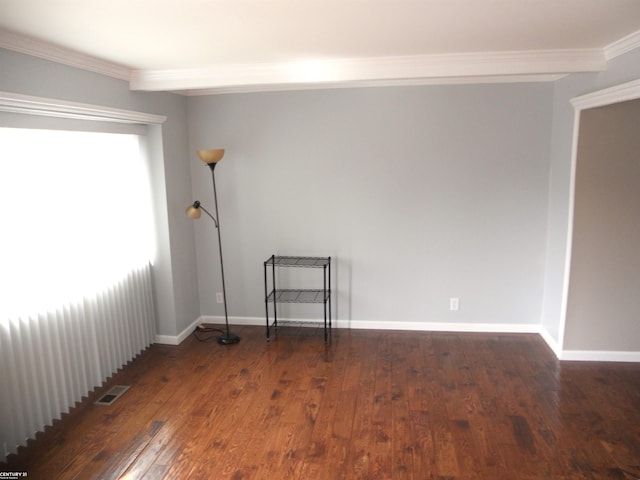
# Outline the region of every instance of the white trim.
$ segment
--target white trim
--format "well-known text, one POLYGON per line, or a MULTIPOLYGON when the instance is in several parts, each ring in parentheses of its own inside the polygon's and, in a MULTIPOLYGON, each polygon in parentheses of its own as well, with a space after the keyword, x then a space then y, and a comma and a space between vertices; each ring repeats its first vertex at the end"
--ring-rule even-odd
POLYGON ((564 361, 580 361, 603 362, 623 362, 640 363, 640 352, 610 351, 588 351, 568 350, 564 350, 561 355, 560 359, 564 361))
POLYGON ((580 118, 580 110, 574 111, 574 120, 572 144, 572 153, 570 169, 569 199, 567 217, 567 236, 565 249, 564 275, 563 279, 559 328, 558 339, 557 344, 555 349, 556 355, 560 358, 564 342, 568 304, 570 281, 573 240, 573 233, 575 202, 575 182, 577 163, 577 153, 580 118))
POLYGON ((155 337, 155 343, 159 344, 172 345, 178 345, 184 341, 187 337, 193 333, 198 325, 205 322, 202 321, 202 316, 193 322, 177 335, 174 336, 170 335, 161 335, 157 334, 155 337))
POLYGON ((598 107, 635 99, 640 97, 640 79, 639 79, 580 96, 572 99, 571 103, 578 112, 585 109, 598 107))
MULTIPOLYGON (((508 324, 474 323, 421 322, 374 321, 360 320, 334 320, 332 327, 340 329, 361 329, 384 330, 449 332, 472 333, 540 333, 540 325, 532 324, 508 324)), ((174 336, 166 335, 156 335, 155 342, 161 344, 178 345, 194 332, 196 327, 201 324, 210 324, 225 325, 225 316, 202 315, 188 326, 179 334, 174 336)), ((264 317, 245 317, 235 316, 229 318, 230 325, 241 325, 266 327, 264 317)), ((305 323, 317 325, 317 320, 285 318, 280 321, 300 323, 303 327, 305 323)))
POLYGON ((77 119, 142 124, 162 124, 167 120, 166 116, 152 114, 108 107, 61 100, 0 91, 0 111, 77 119))
POLYGON ((640 29, 604 47, 604 51, 605 59, 608 61, 635 49, 640 47, 640 29))
POLYGON ((129 87, 133 90, 160 91, 211 89, 224 89, 228 92, 239 88, 245 91, 250 88, 254 91, 276 87, 281 89, 307 87, 323 88, 342 87, 361 82, 414 82, 426 79, 443 79, 492 76, 511 76, 554 75, 581 72, 597 72, 606 70, 606 63, 602 49, 568 49, 562 50, 527 51, 471 53, 340 59, 331 59, 306 63, 296 62, 253 64, 223 64, 203 68, 160 70, 133 70, 129 87))
MULTIPOLYGON (((260 326, 265 326, 265 317, 248 317, 230 316, 229 321, 230 325, 237 325, 260 326)), ((225 324, 225 317, 223 316, 201 315, 198 320, 198 324, 204 323, 207 324, 225 324)))
POLYGON ((539 329, 539 325, 527 324, 503 324, 481 323, 459 323, 437 322, 405 322, 373 321, 352 320, 350 321, 337 321, 337 328, 389 330, 423 331, 446 332, 452 332, 493 333, 538 333, 539 329))
MULTIPOLYGON (((509 324, 475 323, 421 322, 376 321, 360 320, 334 320, 333 327, 340 329, 360 329, 433 332, 482 333, 508 333, 539 334, 559 360, 576 361, 640 362, 640 352, 579 351, 561 351, 558 345, 544 327, 538 324, 509 324)), ((223 325, 225 321, 225 316, 202 315, 177 336, 156 335, 156 343, 178 345, 192 333, 199 324, 214 324, 223 325)), ((229 325, 238 325, 266 327, 264 317, 239 317, 229 317, 229 325)), ((305 322, 314 326, 318 324, 317 320, 285 318, 280 321, 294 322, 304 326, 305 322)))
POLYGON ((58 63, 127 81, 129 80, 131 72, 129 68, 115 63, 104 60, 44 41, 0 29, 0 47, 58 63))
POLYGON ((552 336, 544 326, 539 325, 539 330, 538 332, 542 338, 552 351, 559 360, 562 353, 560 349, 559 344, 552 336))
MULTIPOLYGON (((481 323, 422 322, 392 321, 360 320, 333 320, 332 326, 339 329, 364 329, 387 330, 423 331, 456 332, 495 333, 539 333, 541 325, 533 324, 505 324, 481 323)), ((229 323, 235 325, 266 326, 264 317, 229 317, 229 323)), ((194 325, 201 323, 224 324, 225 320, 224 316, 218 316, 202 315, 194 325)), ((318 321, 314 319, 283 318, 281 321, 301 323, 310 322, 316 325, 318 321)))

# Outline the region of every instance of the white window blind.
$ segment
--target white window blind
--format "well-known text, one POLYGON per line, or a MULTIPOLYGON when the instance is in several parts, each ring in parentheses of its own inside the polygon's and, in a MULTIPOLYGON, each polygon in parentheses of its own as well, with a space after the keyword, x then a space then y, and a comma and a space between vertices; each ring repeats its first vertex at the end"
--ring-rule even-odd
POLYGON ((0 118, 0 386, 0 460, 4 459, 70 409, 96 387, 153 342, 155 327, 151 261, 154 257, 153 219, 145 138, 146 124, 162 123, 164 117, 0 92, 0 118))

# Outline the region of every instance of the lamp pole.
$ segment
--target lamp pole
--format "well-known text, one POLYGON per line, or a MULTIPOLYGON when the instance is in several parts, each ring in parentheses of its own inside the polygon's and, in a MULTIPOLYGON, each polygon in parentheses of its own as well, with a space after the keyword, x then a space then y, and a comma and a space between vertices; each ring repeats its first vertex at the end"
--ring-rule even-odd
POLYGON ((240 341, 240 337, 230 332, 229 327, 226 296, 225 277, 224 272, 221 239, 220 225, 215 178, 215 167, 218 163, 206 163, 211 168, 214 196, 214 202, 217 222, 215 222, 217 231, 218 238, 219 254, 221 270, 224 309, 225 317, 226 333, 217 339, 218 343, 223 344, 233 344, 240 341))
POLYGON ((207 150, 197 150, 197 155, 206 165, 210 167, 212 175, 215 209, 215 217, 202 206, 200 202, 196 200, 192 205, 187 208, 186 213, 189 218, 196 219, 200 218, 202 209, 213 221, 217 230, 221 272, 226 330, 224 334, 217 338, 217 343, 225 345, 239 343, 240 337, 230 331, 229 326, 227 307, 225 279, 223 261, 219 216, 215 178, 215 166, 221 160, 224 155, 224 149, 211 149, 207 150))

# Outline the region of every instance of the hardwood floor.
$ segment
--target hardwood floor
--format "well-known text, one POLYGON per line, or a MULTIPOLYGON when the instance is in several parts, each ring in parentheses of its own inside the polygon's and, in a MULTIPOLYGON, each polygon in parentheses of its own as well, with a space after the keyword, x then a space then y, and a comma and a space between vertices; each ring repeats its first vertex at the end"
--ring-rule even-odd
POLYGON ((243 340, 237 345, 223 346, 190 338, 177 347, 153 345, 74 411, 0 468, 27 472, 30 479, 332 479, 640 479, 640 364, 560 363, 537 335, 468 334, 335 330, 328 345, 323 342, 321 328, 283 328, 269 344, 261 327, 234 327, 243 340), (93 405, 96 398, 114 384, 132 387, 111 406, 93 405))

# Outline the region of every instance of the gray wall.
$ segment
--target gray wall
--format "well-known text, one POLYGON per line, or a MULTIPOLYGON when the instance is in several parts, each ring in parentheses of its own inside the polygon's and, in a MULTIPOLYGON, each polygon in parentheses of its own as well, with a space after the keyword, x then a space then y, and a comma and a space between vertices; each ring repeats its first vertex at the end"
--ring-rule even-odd
MULTIPOLYGON (((189 98, 190 149, 226 147, 226 156, 216 169, 230 315, 261 318, 264 314, 263 261, 271 254, 331 255, 335 260, 335 281, 338 319, 346 321, 486 323, 495 324, 539 324, 542 305, 547 216, 552 84, 503 84, 495 85, 403 87, 229 95, 189 98), (449 297, 460 297, 460 311, 449 312, 449 297)), ((201 313, 221 316, 221 305, 215 303, 215 292, 220 290, 215 231, 207 221, 196 224, 201 313)), ((191 159, 194 196, 209 204, 212 197, 210 171, 192 154, 191 159)), ((290 317, 318 315, 319 311, 285 310, 290 317)))
MULTIPOLYGON (((126 82, 0 49, 0 86, 2 90, 167 115, 161 150, 154 172, 161 255, 156 267, 159 309, 159 334, 176 335, 201 314, 222 314, 221 306, 213 301, 219 286, 214 232, 203 222, 196 223, 197 253, 191 224, 183 210, 192 198, 211 199, 210 174, 192 152, 197 148, 223 146, 229 150, 218 170, 225 260, 229 273, 230 315, 262 317, 262 261, 272 253, 329 254, 335 256, 338 314, 341 319, 424 322, 538 323, 542 311, 542 324, 552 340, 562 343, 562 294, 565 282, 573 112, 570 101, 573 97, 640 78, 640 51, 634 51, 610 61, 606 73, 571 75, 552 84, 411 87, 233 95, 185 98, 170 94, 130 92, 126 82), (448 297, 461 297, 461 309, 458 313, 448 312, 448 297)), ((289 315, 314 316, 316 311, 289 311, 289 315)), ((577 342, 571 348, 589 348, 577 342)))
POLYGON ((640 50, 636 50, 609 61, 607 71, 596 74, 580 74, 570 75, 554 83, 553 112, 549 186, 549 219, 544 287, 545 291, 542 319, 542 325, 561 350, 564 336, 562 302, 566 279, 565 274, 569 221, 570 184, 571 174, 573 130, 574 126, 574 110, 570 102, 572 98, 640 78, 640 50))
POLYGON ((606 351, 617 350, 636 351, 640 342, 640 274, 640 99, 581 111, 578 141, 572 254, 565 339, 565 348, 569 350, 585 350, 606 351))
POLYGON ((188 326, 198 315, 193 228, 184 215, 184 203, 191 197, 191 184, 190 173, 186 159, 188 155, 186 101, 183 97, 171 94, 130 92, 127 82, 62 65, 6 50, 0 48, 0 90, 28 95, 46 97, 164 115, 168 117, 160 133, 160 128, 153 129, 151 135, 157 139, 162 132, 162 143, 156 146, 152 159, 153 193, 158 214, 156 220, 159 254, 154 267, 154 276, 158 314, 157 334, 174 336, 188 326))

